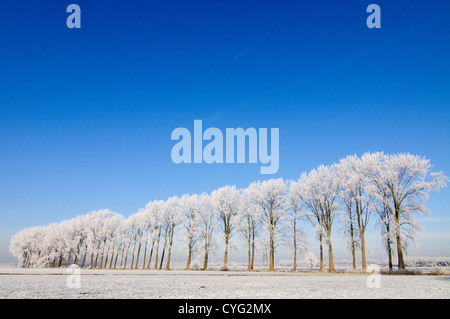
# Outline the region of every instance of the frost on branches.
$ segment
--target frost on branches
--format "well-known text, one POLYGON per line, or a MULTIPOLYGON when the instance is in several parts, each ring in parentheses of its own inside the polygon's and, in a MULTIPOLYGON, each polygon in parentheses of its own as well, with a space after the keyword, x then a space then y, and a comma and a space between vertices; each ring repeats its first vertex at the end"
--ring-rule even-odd
POLYGON ((323 246, 328 247, 329 271, 334 271, 332 230, 337 222, 341 222, 353 261, 353 268, 356 268, 356 249, 360 249, 362 270, 367 268, 365 234, 369 222, 374 221, 378 229, 389 259, 389 268, 393 265, 393 254, 397 255, 399 269, 405 268, 405 249, 408 243, 415 241, 417 232, 422 229, 415 216, 431 214, 424 204, 430 192, 446 186, 448 179, 442 172, 432 172, 430 161, 422 156, 407 154, 384 154, 379 152, 365 154, 361 156, 349 156, 330 166, 321 165, 308 172, 302 172, 297 180, 271 179, 253 182, 245 189, 238 189, 234 186, 225 186, 206 194, 188 194, 163 200, 152 201, 128 218, 106 209, 98 210, 57 223, 22 229, 10 239, 10 251, 17 259, 20 267, 66 267, 71 264, 92 268, 126 268, 130 259, 129 268, 156 269, 169 269, 174 240, 182 241, 187 260, 185 269, 202 268, 198 265, 191 265, 192 255, 198 251, 203 254, 203 269, 207 269, 209 256, 215 252, 217 236, 224 245, 224 269, 227 268, 230 240, 235 235, 243 241, 248 253, 248 270, 254 270, 255 253, 258 249, 269 252, 269 270, 275 270, 275 255, 278 246, 289 245, 293 250, 293 270, 297 264, 297 251, 301 252, 311 268, 317 261, 314 254, 307 250, 307 234, 301 230, 300 224, 304 219, 314 226, 314 234, 319 243, 319 270, 323 270, 323 246))

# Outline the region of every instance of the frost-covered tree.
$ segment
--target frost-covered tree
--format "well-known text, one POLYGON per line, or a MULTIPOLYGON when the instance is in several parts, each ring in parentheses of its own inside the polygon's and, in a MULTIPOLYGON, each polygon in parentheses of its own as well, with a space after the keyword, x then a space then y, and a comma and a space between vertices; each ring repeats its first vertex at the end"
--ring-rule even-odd
POLYGON ((344 210, 341 215, 341 221, 343 225, 340 230, 343 230, 344 239, 347 243, 347 244, 352 256, 352 266, 353 270, 357 270, 356 259, 356 250, 359 246, 359 243, 357 233, 357 222, 355 216, 353 199, 344 195, 340 198, 344 206, 344 210))
POLYGON ((234 231, 237 225, 238 217, 237 217, 239 208, 240 198, 240 193, 235 186, 228 186, 228 185, 215 190, 211 194, 211 198, 212 206, 214 209, 219 220, 219 224, 224 237, 225 242, 224 253, 224 267, 226 270, 228 258, 229 241, 234 234, 234 231))
POLYGON ((380 204, 376 210, 378 217, 378 221, 377 225, 381 231, 383 247, 388 255, 388 265, 390 272, 393 268, 392 245, 395 240, 395 236, 393 224, 394 223, 388 209, 384 204, 380 204))
POLYGON ((242 195, 240 199, 239 210, 239 219, 238 228, 240 233, 246 242, 247 244, 248 260, 248 264, 247 271, 254 270, 255 253, 257 233, 261 224, 262 212, 262 207, 255 199, 258 197, 256 195, 252 196, 252 188, 248 189, 244 189, 242 195))
POLYGON ((275 252, 276 248, 280 243, 282 222, 284 217, 290 206, 287 194, 287 186, 285 182, 282 178, 277 179, 272 179, 264 181, 253 182, 248 188, 252 198, 259 207, 262 213, 262 217, 261 220, 265 230, 267 232, 269 239, 269 271, 275 271, 275 252))
MULTIPOLYGON (((138 212, 130 216, 129 233, 130 238, 132 246, 132 255, 131 264, 130 268, 133 269, 135 265, 136 247, 139 252, 142 242, 142 225, 141 227, 142 219, 142 215, 138 212)), ((125 266, 126 268, 126 263, 125 266)))
POLYGON ((317 264, 318 260, 315 254, 309 251, 308 250, 305 254, 305 260, 311 268, 312 268, 317 264))
MULTIPOLYGON (((353 226, 357 226, 359 237, 358 245, 361 249, 362 269, 366 271, 366 256, 365 233, 371 214, 376 208, 375 198, 376 190, 373 180, 371 179, 370 172, 375 168, 379 161, 380 157, 377 153, 373 154, 367 153, 360 158, 355 155, 341 159, 337 166, 341 181, 342 190, 340 196, 341 200, 345 203, 350 228, 351 232, 351 236, 355 236, 353 226)), ((352 238, 353 245, 352 248, 355 248, 355 242, 352 238)), ((353 257, 355 256, 353 251, 353 257)), ((355 266, 355 262, 352 264, 355 266)))
POLYGON ((99 268, 106 268, 108 260, 111 256, 116 239, 117 232, 120 226, 123 221, 123 217, 116 213, 111 212, 107 217, 103 219, 102 232, 102 247, 99 268))
POLYGON ((199 238, 199 226, 201 222, 200 215, 201 206, 198 194, 189 195, 185 194, 187 195, 183 195, 180 201, 182 212, 182 221, 183 229, 181 230, 181 234, 187 246, 188 254, 187 258, 186 269, 190 268, 191 261, 192 259, 192 255, 195 250, 197 242, 199 238))
POLYGON ((74 257, 73 264, 78 264, 80 259, 81 259, 81 255, 85 250, 86 246, 87 232, 86 215, 81 215, 76 217, 72 220, 74 231, 76 234, 75 242, 76 246, 74 252, 74 257))
POLYGON ((88 241, 87 252, 90 256, 89 263, 89 267, 93 268, 97 267, 99 258, 99 254, 102 254, 102 245, 106 242, 107 238, 108 219, 115 218, 120 218, 117 213, 115 213, 108 209, 100 209, 102 210, 92 211, 86 216, 88 228, 87 229, 87 239, 88 241))
POLYGON ((428 214, 429 212, 424 203, 431 191, 437 191, 441 188, 446 186, 448 179, 442 172, 431 172, 432 166, 429 160, 421 156, 401 153, 390 155, 382 155, 382 158, 376 167, 371 171, 373 180, 377 188, 377 198, 387 209, 393 221, 396 243, 398 262, 398 269, 405 269, 403 249, 405 243, 402 234, 407 234, 411 240, 415 238, 415 233, 419 227, 414 218, 414 214, 428 214))
POLYGON ((224 266, 227 267, 229 249, 233 243, 229 241, 237 231, 245 239, 248 251, 248 270, 254 269, 256 246, 260 247, 265 255, 269 255, 269 270, 274 270, 275 252, 277 247, 287 240, 294 250, 294 270, 297 264, 297 254, 306 236, 298 226, 300 216, 305 215, 313 225, 320 244, 320 260, 319 269, 323 271, 323 243, 328 244, 329 270, 334 271, 331 233, 334 221, 341 206, 344 211, 342 215, 353 258, 353 267, 356 268, 355 249, 361 248, 362 268, 366 268, 365 233, 372 213, 377 212, 379 226, 389 259, 389 267, 392 268, 393 247, 396 243, 398 266, 401 270, 405 266, 404 255, 409 243, 416 240, 416 234, 421 228, 414 217, 418 214, 429 214, 424 204, 430 192, 446 186, 448 179, 442 172, 433 173, 430 161, 423 157, 406 154, 385 155, 381 153, 366 153, 361 158, 349 156, 330 166, 321 165, 307 173, 303 173, 297 181, 288 184, 281 178, 252 183, 244 190, 239 190, 234 186, 221 187, 208 195, 185 195, 181 198, 174 196, 165 201, 154 200, 125 220, 122 216, 107 209, 102 209, 45 226, 25 228, 11 238, 9 251, 18 258, 20 267, 64 267, 72 263, 91 268, 115 268, 120 261, 120 268, 127 268, 127 258, 131 256, 131 268, 137 268, 143 248, 143 268, 162 268, 164 261, 167 257, 166 269, 169 269, 175 230, 180 223, 180 235, 187 244, 187 269, 189 269, 196 244, 201 238, 204 255, 203 269, 207 269, 208 259, 213 250, 214 239, 213 235, 217 224, 224 238, 224 266))
POLYGON ((307 243, 306 234, 303 230, 299 225, 300 219, 305 215, 304 206, 300 202, 295 190, 295 182, 291 181, 289 183, 289 192, 287 196, 288 204, 290 208, 286 217, 286 227, 288 234, 288 243, 292 248, 294 253, 293 260, 293 271, 297 271, 297 252, 305 252, 307 251, 306 247, 307 243))
POLYGON ((139 227, 141 228, 144 248, 144 252, 143 259, 142 269, 149 269, 153 250, 154 238, 153 212, 153 208, 154 202, 151 201, 146 204, 145 207, 140 209, 137 214, 139 215, 139 227), (148 245, 151 240, 152 246, 149 259, 147 264, 147 259, 148 245))
POLYGON ((87 256, 90 255, 90 266, 95 268, 98 264, 101 267, 105 267, 107 261, 98 263, 100 257, 102 261, 110 252, 114 240, 115 242, 115 228, 121 221, 121 216, 108 210, 99 210, 67 220, 57 223, 52 223, 46 226, 27 228, 15 235, 11 239, 10 248, 12 253, 19 258, 20 265, 24 267, 58 267, 67 266, 71 263, 85 265, 87 256))
POLYGON ((182 221, 182 212, 181 201, 179 197, 174 196, 167 199, 167 219, 168 227, 167 231, 168 235, 168 251, 167 258, 166 269, 170 269, 170 262, 175 229, 178 224, 182 221))
POLYGON ((316 232, 318 233, 320 241, 320 270, 323 270, 322 237, 324 237, 328 246, 329 262, 329 271, 335 271, 334 266, 331 234, 333 223, 337 214, 339 207, 337 200, 340 190, 340 177, 336 165, 326 166, 322 165, 308 173, 303 173, 293 186, 293 191, 309 210, 312 215, 308 215, 309 220, 316 226, 316 232))
POLYGON ((170 231, 171 231, 173 224, 172 213, 169 209, 168 202, 164 202, 164 206, 165 210, 162 222, 161 229, 161 233, 164 234, 163 238, 163 242, 162 251, 159 264, 159 269, 162 269, 162 265, 164 261, 169 244, 171 235, 170 231))
POLYGON ((162 199, 153 203, 153 209, 151 210, 153 218, 152 225, 153 223, 155 233, 156 243, 155 254, 156 252, 155 258, 154 269, 157 269, 158 267, 159 254, 161 237, 163 234, 167 220, 167 204, 162 199))
POLYGON ((203 263, 203 270, 207 270, 208 261, 211 251, 211 250, 214 245, 214 241, 213 234, 217 224, 217 220, 210 196, 204 193, 199 196, 200 208, 199 214, 200 222, 199 228, 200 230, 200 237, 203 243, 204 258, 203 263))
POLYGON ((128 242, 127 233, 127 219, 122 218, 122 220, 119 226, 118 227, 116 235, 116 242, 117 244, 115 252, 114 263, 113 268, 116 269, 116 267, 122 268, 125 251, 128 242), (120 263, 118 266, 119 259, 119 255, 120 257, 120 263))
POLYGON ((124 269, 126 269, 127 262, 130 248, 133 242, 135 224, 134 221, 134 215, 130 215, 124 222, 123 229, 123 239, 124 239, 122 256, 121 261, 120 267, 124 269), (123 265, 122 262, 122 258, 123 260, 123 265))
MULTIPOLYGON (((25 267, 41 266, 38 262, 41 251, 36 244, 43 243, 44 235, 46 231, 46 227, 40 226, 25 228, 12 237, 10 241, 10 251, 14 256, 18 258, 20 266, 25 267)), ((50 260, 52 258, 49 256, 50 260)))

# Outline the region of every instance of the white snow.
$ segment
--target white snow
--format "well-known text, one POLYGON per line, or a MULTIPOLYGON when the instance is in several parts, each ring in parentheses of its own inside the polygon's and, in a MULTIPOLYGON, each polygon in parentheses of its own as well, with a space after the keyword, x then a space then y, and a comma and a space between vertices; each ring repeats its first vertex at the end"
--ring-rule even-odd
POLYGON ((69 288, 67 282, 70 275, 65 268, 28 269, 7 267, 9 268, 0 268, 0 298, 137 298, 152 298, 177 299, 181 298, 214 299, 237 299, 241 298, 260 299, 282 298, 280 299, 321 298, 423 298, 429 299, 440 298, 447 299, 450 295, 450 276, 410 275, 380 275, 380 288, 369 288, 366 283, 369 275, 361 274, 300 273, 284 272, 206 271, 187 271, 177 270, 169 271, 147 270, 115 270, 81 269, 80 288, 69 288))

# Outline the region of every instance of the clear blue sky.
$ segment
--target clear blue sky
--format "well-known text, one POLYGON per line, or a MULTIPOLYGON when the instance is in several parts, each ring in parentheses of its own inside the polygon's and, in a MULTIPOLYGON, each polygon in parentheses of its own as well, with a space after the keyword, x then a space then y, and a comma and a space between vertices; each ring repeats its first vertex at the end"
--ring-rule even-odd
MULTIPOLYGON (((11 261, 8 246, 10 236, 23 227, 48 224, 101 208, 109 208, 128 217, 152 199, 165 199, 173 195, 207 192, 226 184, 245 187, 255 180, 275 177, 292 178, 321 164, 330 164, 349 154, 361 154, 366 151, 408 152, 429 157, 436 168, 450 174, 449 130, 450 104, 450 1, 350 1, 233 1, 88 1, 82 0, 64 1, 0 0, 0 262, 11 261), (171 131, 179 126, 193 129, 193 119, 202 119, 204 127, 280 128, 280 167, 276 176, 259 175, 260 164, 175 165, 171 160, 170 152, 174 142, 170 140, 171 131), (381 6, 382 29, 368 29, 366 8, 372 2, 381 6), (75 2, 81 7, 81 29, 68 29, 66 7, 75 2)), ((432 195, 426 206, 433 210, 432 218, 423 222, 425 228, 417 255, 450 255, 450 192, 448 188, 432 195)), ((343 236, 336 234, 336 241, 341 241, 343 236)))

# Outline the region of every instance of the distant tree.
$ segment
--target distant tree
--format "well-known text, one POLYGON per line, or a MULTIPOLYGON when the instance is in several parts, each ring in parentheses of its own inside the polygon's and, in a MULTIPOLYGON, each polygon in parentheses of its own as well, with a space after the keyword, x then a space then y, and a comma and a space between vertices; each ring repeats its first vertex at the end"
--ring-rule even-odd
POLYGON ((305 261, 309 264, 310 268, 312 268, 317 264, 318 260, 315 254, 309 251, 308 250, 305 254, 305 261))

